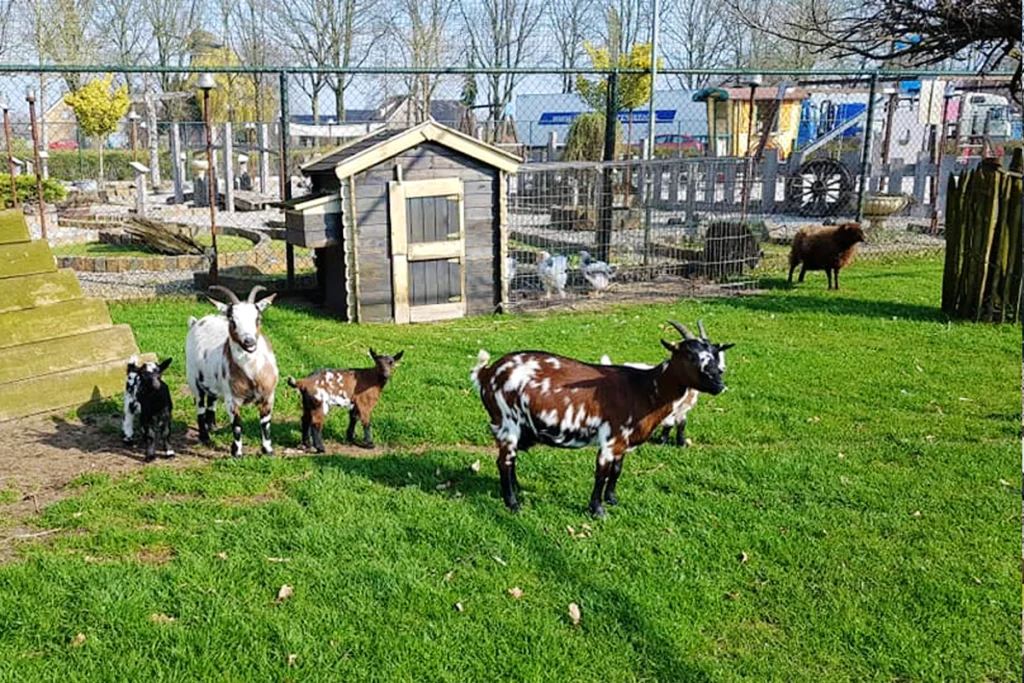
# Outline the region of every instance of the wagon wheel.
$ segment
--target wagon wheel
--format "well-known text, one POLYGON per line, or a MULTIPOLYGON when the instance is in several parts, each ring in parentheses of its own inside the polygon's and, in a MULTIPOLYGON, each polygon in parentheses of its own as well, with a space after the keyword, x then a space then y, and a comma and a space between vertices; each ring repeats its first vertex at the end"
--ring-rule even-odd
POLYGON ((844 209, 851 202, 854 186, 853 177, 845 165, 837 160, 827 159, 819 159, 803 163, 795 174, 788 177, 786 185, 786 198, 790 206, 802 215, 814 217, 832 216, 844 209))

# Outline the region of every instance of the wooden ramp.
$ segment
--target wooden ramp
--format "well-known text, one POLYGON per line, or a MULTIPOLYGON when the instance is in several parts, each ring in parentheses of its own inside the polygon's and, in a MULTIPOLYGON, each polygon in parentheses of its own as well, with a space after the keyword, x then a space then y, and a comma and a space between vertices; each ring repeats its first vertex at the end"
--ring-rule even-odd
POLYGON ((138 351, 131 328, 126 325, 112 325, 105 301, 84 298, 74 271, 58 270, 48 243, 30 240, 24 216, 20 210, 0 211, 0 421, 67 407, 76 407, 97 399, 119 395, 123 391, 126 361, 138 351))

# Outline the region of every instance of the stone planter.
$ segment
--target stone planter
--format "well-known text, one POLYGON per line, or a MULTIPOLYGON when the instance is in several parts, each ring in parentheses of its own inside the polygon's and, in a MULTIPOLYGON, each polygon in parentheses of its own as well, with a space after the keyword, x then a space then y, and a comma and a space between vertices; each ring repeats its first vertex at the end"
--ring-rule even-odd
POLYGON ((873 230, 884 226, 887 218, 905 208, 909 202, 908 198, 904 195, 900 194, 893 195, 889 194, 877 194, 866 197, 864 205, 863 216, 869 220, 869 228, 873 230))

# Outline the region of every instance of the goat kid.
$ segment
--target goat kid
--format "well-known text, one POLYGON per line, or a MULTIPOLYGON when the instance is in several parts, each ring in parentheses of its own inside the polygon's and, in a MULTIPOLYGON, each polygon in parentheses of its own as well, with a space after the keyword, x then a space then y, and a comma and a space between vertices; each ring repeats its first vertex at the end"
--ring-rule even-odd
POLYGON ((289 376, 286 383, 299 390, 303 405, 302 428, 302 445, 308 449, 311 445, 321 454, 325 450, 322 435, 323 426, 330 407, 348 408, 350 418, 346 436, 348 443, 355 443, 355 427, 357 421, 361 422, 363 431, 363 448, 374 448, 371 432, 371 416, 383 389, 405 351, 401 351, 393 356, 379 355, 370 347, 369 354, 374 361, 374 368, 348 369, 321 369, 299 380, 289 376))
POLYGON ((212 285, 209 290, 222 292, 230 302, 226 304, 208 297, 218 311, 199 320, 190 317, 186 345, 186 368, 187 380, 196 405, 200 442, 210 445, 210 432, 215 426, 216 400, 221 400, 232 419, 233 441, 231 452, 233 457, 242 456, 242 425, 240 411, 245 404, 257 404, 260 416, 262 453, 273 454, 270 428, 276 387, 279 375, 275 356, 270 342, 262 333, 262 314, 277 296, 273 293, 257 302, 254 297, 265 287, 254 286, 245 301, 241 301, 230 289, 212 285))
POLYGON ((546 352, 524 351, 506 354, 489 366, 490 355, 482 349, 471 375, 490 418, 490 426, 499 450, 497 460, 504 502, 511 511, 518 510, 516 466, 517 453, 537 443, 563 448, 579 448, 595 444, 599 448, 589 509, 595 517, 605 515, 602 503, 617 504, 616 487, 626 452, 645 442, 673 410, 673 406, 690 388, 715 395, 725 390, 719 356, 733 344, 713 344, 704 336, 697 338, 683 324, 669 322, 684 338, 676 343, 661 341, 671 355, 664 362, 648 370, 621 366, 592 365, 546 352))
POLYGON ((133 356, 128 362, 123 400, 124 415, 123 420, 123 440, 126 445, 134 444, 135 421, 138 421, 143 437, 147 462, 154 460, 157 454, 156 444, 159 439, 162 446, 161 453, 163 457, 170 458, 175 455, 169 441, 172 409, 173 405, 169 389, 162 379, 162 375, 173 360, 169 358, 158 364, 153 362, 139 363, 138 356, 133 356))

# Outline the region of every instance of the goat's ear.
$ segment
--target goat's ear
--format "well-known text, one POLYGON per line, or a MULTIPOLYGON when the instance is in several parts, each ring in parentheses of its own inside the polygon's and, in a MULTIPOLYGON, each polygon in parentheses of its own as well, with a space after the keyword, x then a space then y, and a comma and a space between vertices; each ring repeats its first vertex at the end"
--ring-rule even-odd
POLYGON ((675 353, 678 349, 678 345, 664 340, 662 338, 661 343, 670 353, 675 353))
POLYGON ((132 355, 128 361, 127 366, 127 374, 138 370, 138 362, 139 360, 137 355, 132 355))
POLYGON ((168 358, 161 362, 158 367, 161 373, 165 372, 171 363, 173 358, 168 358))
POLYGON ((227 313, 230 308, 230 306, 210 297, 207 297, 208 301, 216 307, 219 311, 223 313, 227 313))
POLYGON ((368 351, 371 358, 375 360, 378 358, 378 355, 372 347, 370 347, 368 351))
POLYGON ((275 292, 257 302, 255 304, 259 312, 262 313, 266 308, 272 304, 278 293, 275 292))
POLYGON ((395 362, 396 362, 400 361, 404 354, 404 350, 400 351, 393 357, 395 362))

